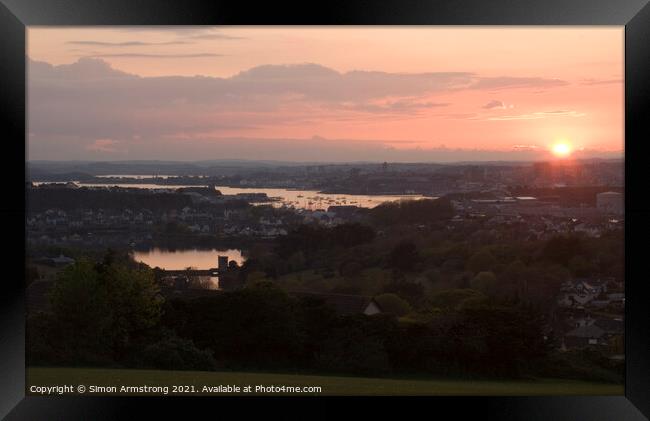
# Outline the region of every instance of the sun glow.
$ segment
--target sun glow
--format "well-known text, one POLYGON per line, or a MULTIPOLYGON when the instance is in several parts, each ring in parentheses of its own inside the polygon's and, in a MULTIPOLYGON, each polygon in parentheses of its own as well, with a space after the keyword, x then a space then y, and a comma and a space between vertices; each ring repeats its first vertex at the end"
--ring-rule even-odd
POLYGON ((571 154, 572 150, 572 149, 571 145, 567 142, 559 142, 553 145, 552 144, 551 150, 554 155, 561 158, 567 157, 571 154))

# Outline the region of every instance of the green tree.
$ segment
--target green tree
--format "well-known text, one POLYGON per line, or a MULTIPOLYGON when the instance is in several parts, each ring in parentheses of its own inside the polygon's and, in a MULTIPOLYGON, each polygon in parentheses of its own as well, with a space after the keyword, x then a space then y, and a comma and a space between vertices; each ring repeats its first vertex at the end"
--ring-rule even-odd
POLYGON ((478 273, 470 282, 470 288, 478 290, 491 296, 498 288, 497 279, 494 273, 488 271, 484 271, 478 273))
POLYGON ((246 282, 252 284, 256 282, 261 281, 266 279, 266 273, 262 271, 253 271, 255 272, 251 272, 247 275, 246 282))
POLYGON ((164 233, 167 234, 173 235, 180 234, 187 234, 190 232, 189 229, 186 224, 181 223, 176 221, 171 221, 164 225, 164 233))
POLYGON ((581 238, 576 236, 558 236, 552 238, 547 242, 542 250, 542 258, 543 258, 552 262, 567 266, 569 261, 575 256, 584 254, 585 250, 585 246, 581 238))
POLYGON ((471 289, 451 289, 438 292, 430 296, 430 303, 435 308, 439 308, 446 311, 454 311, 463 307, 466 302, 469 301, 476 302, 476 300, 483 300, 487 298, 482 292, 471 289))
POLYGON ((381 315, 368 316, 360 315, 341 317, 337 326, 329 330, 328 335, 319 345, 315 355, 316 363, 318 367, 332 372, 368 375, 381 375, 390 370, 390 361, 385 346, 386 338, 397 327, 393 316, 381 315))
POLYGON ((459 313, 458 325, 453 329, 453 341, 463 345, 456 350, 456 355, 465 366, 475 373, 481 372, 501 376, 518 377, 536 367, 548 352, 548 345, 544 340, 542 329, 544 322, 541 314, 528 308, 499 306, 486 304, 482 306, 465 307, 459 313))
POLYGON ((305 254, 301 251, 297 251, 290 256, 287 261, 288 265, 288 270, 292 272, 303 270, 306 264, 305 254))
POLYGON ((164 319, 164 324, 184 338, 191 339, 197 347, 211 349, 217 359, 236 363, 263 366, 283 365, 290 364, 293 358, 301 354, 301 338, 297 323, 295 301, 271 282, 261 281, 243 289, 221 294, 194 299, 190 305, 186 305, 182 300, 172 300, 167 303, 164 319))
POLYGON ((481 250, 474 254, 469 260, 467 264, 467 268, 473 272, 476 273, 483 271, 490 271, 496 263, 496 259, 494 257, 489 251, 485 250, 481 250))
POLYGON ((339 271, 340 275, 346 278, 354 278, 358 276, 361 272, 363 268, 361 264, 357 261, 353 259, 345 259, 339 266, 339 271))
POLYGON ((407 314, 411 311, 411 307, 409 303, 401 298, 397 295, 392 293, 384 293, 373 298, 379 305, 381 309, 384 313, 388 313, 393 314, 399 317, 407 314))
POLYGON ((573 256, 568 262, 568 268, 574 276, 579 277, 586 277, 597 271, 597 267, 591 262, 581 256, 573 256))
POLYGON ((442 274, 441 276, 440 270, 436 269, 428 269, 424 274, 425 279, 432 285, 434 285, 442 281, 443 279, 442 274))
POLYGON ((69 357, 77 363, 103 355, 107 359, 120 360, 132 343, 157 324, 160 317, 162 301, 151 270, 142 268, 134 269, 115 263, 111 255, 107 255, 102 263, 96 264, 86 260, 81 260, 63 270, 56 281, 50 296, 52 311, 49 322, 52 329, 57 332, 58 337, 52 338, 52 345, 66 348, 69 357))
POLYGON ((374 208, 369 211, 370 218, 379 226, 406 224, 423 224, 432 223, 447 219, 452 217, 454 212, 451 202, 448 198, 443 197, 438 199, 410 200, 395 202, 386 202, 374 208))
MULTIPOLYGON (((499 292, 501 297, 527 299, 531 297, 531 293, 536 294, 536 286, 543 282, 539 280, 547 276, 551 276, 555 268, 555 265, 550 266, 547 265, 542 268, 537 266, 533 267, 526 266, 522 261, 518 260, 510 263, 499 276, 499 292)), ((552 290, 553 297, 557 290, 552 290)))
POLYGON ((389 266, 403 271, 409 271, 413 270, 415 265, 419 262, 419 255, 416 247, 414 243, 409 241, 405 241, 396 245, 391 251, 388 257, 388 262, 389 266))
POLYGON ((168 370, 196 370, 207 371, 216 369, 216 364, 212 356, 211 351, 203 349, 198 349, 191 340, 180 338, 171 333, 167 333, 162 339, 145 346, 142 350, 138 350, 135 358, 137 367, 143 367, 168 370))
POLYGON ((522 281, 525 276, 527 268, 525 264, 520 260, 516 260, 510 263, 505 269, 501 275, 502 279, 508 282, 518 283, 522 281))
POLYGON ((328 233, 331 241, 333 244, 345 247, 350 247, 372 241, 375 237, 375 232, 371 227, 356 223, 346 223, 344 224, 338 225, 330 229, 328 233))

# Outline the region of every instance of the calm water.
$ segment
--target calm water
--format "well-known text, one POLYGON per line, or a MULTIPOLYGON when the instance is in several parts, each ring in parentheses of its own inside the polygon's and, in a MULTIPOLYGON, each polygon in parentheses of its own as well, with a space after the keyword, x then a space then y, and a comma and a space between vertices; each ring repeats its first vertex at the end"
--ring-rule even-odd
POLYGON ((157 177, 158 178, 165 179, 170 177, 174 177, 174 175, 164 175, 154 174, 146 175, 124 174, 113 174, 109 175, 96 175, 96 177, 103 178, 121 178, 140 179, 157 177))
MULTIPOLYGON (((198 269, 207 269, 216 268, 218 256, 228 256, 229 260, 233 260, 241 266, 246 259, 242 255, 241 250, 235 249, 228 249, 224 250, 214 249, 209 250, 189 249, 171 251, 169 250, 156 248, 146 251, 134 251, 133 256, 135 260, 145 263, 151 267, 159 267, 163 269, 174 270, 181 270, 190 267, 198 269)), ((196 279, 204 288, 215 289, 219 289, 219 281, 218 277, 201 276, 196 279)))
MULTIPOLYGON (((106 188, 115 186, 118 187, 129 188, 152 189, 174 189, 188 187, 208 187, 205 185, 179 185, 173 184, 169 185, 157 184, 144 184, 140 183, 136 184, 124 183, 85 183, 77 181, 72 181, 79 186, 86 187, 102 187, 106 188)), ((35 181, 32 183, 36 186, 46 184, 61 183, 63 182, 49 182, 35 181)))
POLYGON ((266 193, 270 197, 277 197, 281 199, 278 203, 279 206, 283 205, 306 209, 327 209, 328 206, 339 205, 352 205, 367 208, 372 208, 384 202, 404 200, 412 200, 425 198, 421 195, 362 195, 340 194, 332 194, 320 193, 314 190, 292 190, 277 188, 249 188, 215 187, 224 194, 229 195, 240 193, 253 193, 253 192, 266 193))
MULTIPOLYGON (((300 209, 326 209, 330 206, 337 205, 352 205, 365 208, 372 208, 384 202, 404 200, 415 200, 425 198, 421 195, 367 195, 333 194, 320 193, 315 190, 294 190, 279 188, 262 188, 252 187, 248 188, 238 187, 216 186, 217 190, 221 191, 224 195, 234 195, 240 193, 266 193, 268 197, 280 199, 271 203, 275 206, 288 206, 300 209)), ((142 184, 114 183, 108 184, 86 183, 74 182, 80 186, 95 187, 105 187, 114 186, 132 188, 155 189, 174 189, 184 187, 207 187, 205 186, 142 184)), ((34 182, 35 185, 46 184, 42 182, 34 182)))
POLYGON ((208 269, 217 267, 217 258, 219 255, 228 256, 229 260, 233 260, 240 265, 246 260, 242 255, 241 250, 235 249, 220 250, 216 249, 207 250, 195 249, 186 249, 173 251, 157 248, 146 251, 134 251, 133 256, 135 260, 145 263, 151 267, 159 267, 163 269, 174 270, 181 270, 189 267, 193 267, 199 269, 208 269))
POLYGON ((140 183, 136 184, 124 183, 91 183, 75 182, 78 186, 93 187, 112 187, 114 186, 126 188, 154 189, 174 189, 190 187, 208 187, 205 185, 192 185, 170 184, 144 184, 140 183))

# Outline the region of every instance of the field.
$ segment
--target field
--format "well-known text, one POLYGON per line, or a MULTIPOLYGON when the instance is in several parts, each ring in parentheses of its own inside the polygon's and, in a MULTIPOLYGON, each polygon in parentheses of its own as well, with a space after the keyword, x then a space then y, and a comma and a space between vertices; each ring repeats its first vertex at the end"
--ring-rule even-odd
POLYGON ((74 385, 75 390, 78 385, 84 385, 87 391, 85 395, 102 395, 88 391, 91 385, 102 386, 117 386, 117 394, 125 395, 142 393, 119 393, 119 386, 169 386, 169 395, 178 395, 172 391, 172 386, 194 386, 194 395, 214 395, 226 393, 213 393, 201 391, 204 386, 216 387, 229 385, 242 387, 253 386, 250 393, 241 392, 237 395, 255 394, 256 385, 296 387, 317 386, 322 390, 318 393, 301 393, 286 390, 276 394, 333 395, 476 395, 490 396, 573 395, 621 395, 625 392, 622 385, 567 380, 561 379, 546 379, 519 381, 484 381, 437 379, 433 380, 374 378, 266 373, 234 372, 212 372, 78 368, 27 368, 27 394, 34 395, 29 390, 30 386, 74 385))

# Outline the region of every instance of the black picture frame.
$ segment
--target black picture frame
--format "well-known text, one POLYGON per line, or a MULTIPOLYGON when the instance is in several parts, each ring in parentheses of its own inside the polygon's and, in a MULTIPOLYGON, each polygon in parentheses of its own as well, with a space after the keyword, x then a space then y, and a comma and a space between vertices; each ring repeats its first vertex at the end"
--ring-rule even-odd
POLYGON ((644 184, 644 144, 650 137, 646 107, 650 101, 650 7, 645 0, 548 0, 544 1, 520 0, 369 1, 356 0, 294 3, 217 1, 117 0, 0 0, 0 114, 4 119, 2 173, 4 190, 0 210, 5 245, 4 258, 7 267, 0 296, 0 415, 12 419, 126 419, 146 415, 153 418, 152 411, 165 414, 188 416, 188 407, 205 406, 216 414, 227 406, 243 415, 250 409, 260 411, 267 416, 277 414, 298 418, 361 415, 414 414, 413 404, 432 416, 452 413, 454 418, 475 417, 505 419, 640 420, 650 416, 650 313, 647 309, 648 295, 643 271, 650 212, 650 205, 644 184), (437 397, 370 400, 363 398, 353 400, 356 405, 350 409, 351 399, 335 398, 318 399, 312 398, 290 399, 254 398, 256 405, 246 404, 250 398, 98 398, 76 397, 25 397, 25 365, 24 348, 25 326, 25 294, 23 265, 15 263, 25 258, 20 246, 25 244, 25 188, 18 174, 26 168, 25 26, 33 25, 179 25, 291 24, 386 25, 625 25, 625 98, 626 298, 625 329, 626 361, 625 396, 581 397, 560 396, 546 397, 437 397))

